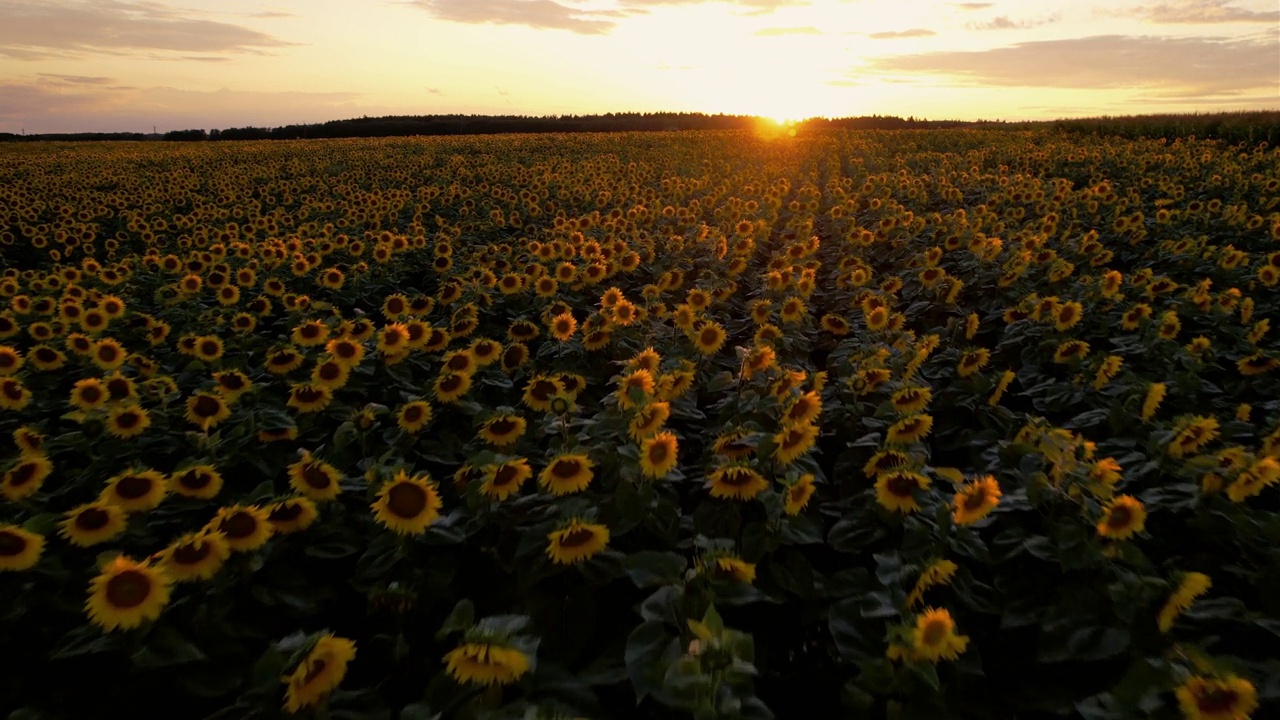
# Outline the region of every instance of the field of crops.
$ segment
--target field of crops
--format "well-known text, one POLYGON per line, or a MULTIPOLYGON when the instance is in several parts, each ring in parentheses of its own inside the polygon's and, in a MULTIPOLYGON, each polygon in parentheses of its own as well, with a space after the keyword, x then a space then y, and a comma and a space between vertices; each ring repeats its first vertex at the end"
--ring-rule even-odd
POLYGON ((764 718, 768 717, 971 718, 1263 718, 1280 704, 1280 344, 1270 325, 1280 306, 1280 152, 1211 141, 1108 140, 1034 130, 760 134, 742 132, 183 144, 27 144, 0 149, 0 711, 13 720, 79 718, 764 718))

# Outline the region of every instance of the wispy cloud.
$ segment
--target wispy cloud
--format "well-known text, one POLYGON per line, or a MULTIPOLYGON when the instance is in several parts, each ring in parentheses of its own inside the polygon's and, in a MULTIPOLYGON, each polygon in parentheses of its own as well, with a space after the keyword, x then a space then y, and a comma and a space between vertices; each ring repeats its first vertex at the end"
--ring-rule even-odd
POLYGON ((168 7, 154 3, 107 0, 84 1, 50 0, 37 2, 29 0, 10 0, 0 4, 0 56, 26 60, 94 54, 135 54, 139 52, 228 53, 263 53, 267 49, 287 46, 291 43, 251 29, 228 23, 188 16, 168 7))
POLYGON ((866 36, 872 39, 892 39, 922 37, 933 36, 938 33, 929 29, 917 28, 899 31, 887 31, 871 33, 866 36))
POLYGON ((1275 59, 1280 48, 1280 35, 1274 34, 1260 39, 1234 39, 1215 37, 1168 38, 1164 37, 1108 35, 1070 39, 1027 42, 989 50, 933 52, 873 58, 861 72, 905 73, 944 76, 978 85, 1097 89, 1118 88, 1144 88, 1187 92, 1198 98, 1266 88, 1280 94, 1275 59))
POLYGON ((1057 15, 1036 19, 1014 20, 1004 14, 989 21, 969 23, 966 27, 973 30, 993 30, 1026 29, 1056 22, 1061 18, 1057 15))
POLYGON ((720 3, 737 5, 759 12, 771 12, 782 7, 806 5, 810 4, 810 0, 622 0, 623 6, 640 7, 703 4, 706 3, 720 3))
POLYGON ((950 3, 951 6, 967 11, 973 11, 980 10, 992 7, 995 3, 981 2, 962 2, 960 3, 950 3))
POLYGON ((581 34, 603 34, 614 28, 616 23, 608 18, 617 16, 617 12, 598 12, 576 8, 550 0, 415 0, 411 4, 442 20, 474 24, 521 25, 534 28, 565 30, 581 34))
POLYGON ((824 33, 813 26, 806 26, 804 27, 776 27, 766 28, 756 31, 753 35, 762 36, 810 35, 820 35, 824 33))
POLYGON ((1147 5, 1121 10, 1110 10, 1105 12, 1112 15, 1137 17, 1147 22, 1155 24, 1211 24, 1234 23, 1280 23, 1280 9, 1258 10, 1236 7, 1233 0, 1183 0, 1179 2, 1169 2, 1147 5))

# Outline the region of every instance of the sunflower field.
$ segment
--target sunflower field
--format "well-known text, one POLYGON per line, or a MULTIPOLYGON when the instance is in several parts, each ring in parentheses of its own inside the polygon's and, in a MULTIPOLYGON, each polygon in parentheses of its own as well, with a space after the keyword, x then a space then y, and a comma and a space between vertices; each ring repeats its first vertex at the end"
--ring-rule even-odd
POLYGON ((1035 718, 1241 720, 1280 708, 1280 328, 1280 154, 1268 147, 995 130, 806 132, 794 136, 741 132, 202 143, 26 144, 0 147, 0 712, 11 720, 110 718, 788 718, 1035 718))

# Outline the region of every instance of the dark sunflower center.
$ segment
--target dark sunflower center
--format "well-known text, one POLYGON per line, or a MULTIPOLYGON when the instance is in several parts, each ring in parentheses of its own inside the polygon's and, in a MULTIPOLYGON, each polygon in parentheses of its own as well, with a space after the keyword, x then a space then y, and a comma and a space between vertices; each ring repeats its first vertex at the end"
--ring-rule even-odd
POLYGON ((566 480, 574 478, 578 475, 582 468, 581 464, 578 460, 572 459, 563 459, 556 462, 552 467, 552 474, 557 478, 566 480))
POLYGON ((117 416, 116 421, 117 426, 123 429, 131 429, 139 425, 141 421, 141 417, 136 411, 130 410, 126 410, 117 416))
POLYGON ((335 363, 325 363, 320 368, 319 376, 322 380, 329 381, 337 380, 342 375, 342 367, 335 363))
POLYGON ((447 369, 454 372, 462 372, 468 369, 472 365, 469 357, 462 355, 456 355, 450 359, 446 366, 447 369))
POLYGON ((966 510, 975 511, 979 509, 986 503, 987 497, 987 491, 985 487, 980 486, 975 488, 967 494, 963 502, 963 506, 966 510))
POLYGON ((194 565, 209 557, 212 553, 212 546, 208 543, 202 542, 181 545, 175 548, 171 556, 172 560, 181 565, 194 565))
POLYGON ((279 505, 270 512, 269 518, 272 522, 285 523, 298 519, 303 514, 303 507, 300 503, 294 502, 287 502, 279 505))
POLYGON ((509 465, 503 465, 495 472, 493 483, 494 487, 503 487, 516 481, 519 475, 519 471, 516 467, 509 465))
POLYGON ((75 526, 79 529, 87 531, 94 531, 99 530, 107 526, 110 520, 110 514, 106 511, 100 508, 88 508, 77 515, 75 519, 75 526))
POLYGON ((107 389, 111 399, 116 400, 125 399, 131 395, 131 388, 130 384, 126 379, 120 378, 110 380, 107 384, 107 389))
POLYGON ((1198 698, 1196 705, 1200 711, 1208 716, 1212 716, 1225 713, 1235 708, 1238 700, 1238 694, 1234 690, 1222 688, 1214 688, 1198 698))
POLYGON ((440 386, 442 391, 446 393, 451 393, 459 389, 463 382, 462 377, 458 375, 450 375, 443 380, 440 386))
POLYGON ((319 490, 323 490, 329 488, 332 484, 332 480, 328 473, 322 468, 314 464, 308 464, 303 470, 302 476, 305 483, 312 488, 319 490))
POLYGON ((37 466, 33 463, 23 463, 13 469, 10 475, 10 486, 16 488, 24 485, 34 479, 37 471, 37 466))
POLYGON ((595 538, 595 534, 591 529, 585 528, 575 528, 570 531, 561 537, 559 544, 562 548, 574 548, 582 546, 590 542, 595 538))
POLYGON ((342 342, 334 346, 334 354, 338 357, 345 359, 353 358, 356 354, 356 346, 350 343, 342 342))
POLYGON ((221 523, 221 529, 228 538, 235 539, 243 539, 249 537, 256 531, 258 524, 257 519, 251 515, 242 511, 237 511, 221 523))
POLYGON ((428 496, 426 491, 421 487, 415 484, 402 482, 395 485, 388 491, 386 505, 389 512, 399 517, 408 519, 415 518, 421 515, 428 505, 428 496))
POLYGON ((701 334, 701 341, 703 345, 709 346, 715 344, 719 339, 719 335, 715 328, 705 328, 701 334))
POLYGON ((917 488, 917 481, 912 477, 903 473, 898 473, 890 476, 886 484, 886 488, 890 494, 903 498, 910 497, 917 488))
POLYGON ((119 354, 116 348, 109 346, 100 346, 97 352, 98 357, 105 362, 113 362, 118 358, 119 354))
POLYGON ((128 475, 120 480, 116 487, 115 493, 123 499, 130 500, 138 499, 146 496, 151 490, 153 486, 153 482, 150 478, 139 475, 128 475))
POLYGON ((921 639, 924 644, 932 646, 941 643, 945 638, 948 632, 948 624, 942 621, 934 620, 927 623, 922 632, 921 639))
POLYGON ((404 410, 403 418, 406 423, 415 424, 422 420, 424 413, 422 408, 418 406, 412 406, 404 410))
POLYGON ((301 328, 300 336, 306 339, 314 339, 320 335, 320 327, 312 325, 308 325, 301 328))
POLYGON ((206 341, 200 345, 200 349, 201 353, 207 356, 213 356, 219 353, 220 349, 217 343, 210 341, 206 341))
POLYGON ((82 400, 89 404, 95 404, 103 398, 104 394, 102 389, 96 386, 87 386, 82 389, 80 395, 82 400))
POLYGON ((141 571, 135 570, 127 570, 109 579, 106 588, 106 600, 113 607, 119 609, 130 609, 141 605, 151 594, 152 584, 151 579, 141 571))
POLYGON ((317 659, 312 661, 304 678, 304 683, 309 683, 322 674, 327 666, 326 660, 322 659, 317 659))
POLYGON ((517 423, 511 419, 501 418, 490 423, 489 429, 492 434, 497 436, 502 437, 512 433, 517 429, 517 423))
POLYGON ((7 531, 0 531, 0 557, 14 557, 19 555, 27 548, 27 540, 17 534, 7 531))
POLYGON ((669 456, 669 448, 663 443, 655 443, 649 448, 648 456, 651 463, 655 465, 665 462, 669 456))
POLYGON ((219 382, 220 386, 229 391, 235 391, 243 389, 245 385, 242 377, 235 375, 230 375, 219 378, 219 382))
POLYGON ((1121 505, 1112 508, 1107 520, 1107 524, 1113 528, 1124 528, 1130 525, 1133 518, 1133 513, 1128 507, 1121 505))
POLYGON ((557 386, 553 382, 545 380, 535 382, 531 390, 531 395, 539 401, 547 401, 557 392, 557 386))
MULTIPOLYGON (((58 358, 57 352, 50 348, 46 347, 41 347, 34 354, 37 361, 43 363, 50 363, 55 362, 58 358)), ((3 364, 3 360, 0 360, 0 364, 3 364)))
POLYGON ((179 483, 182 487, 192 490, 199 490, 208 486, 212 480, 210 476, 204 473, 195 471, 189 471, 180 476, 179 483))
POLYGON ((324 395, 322 391, 316 388, 304 387, 297 390, 297 399, 303 403, 313 403, 322 399, 324 395))
POLYGON ((749 484, 753 479, 752 474, 744 470, 733 469, 725 472, 721 479, 721 484, 727 485, 733 487, 743 487, 749 484))
POLYGON ((197 400, 193 408, 193 412, 197 417, 208 418, 216 416, 222 408, 222 404, 215 398, 207 395, 201 395, 197 400))

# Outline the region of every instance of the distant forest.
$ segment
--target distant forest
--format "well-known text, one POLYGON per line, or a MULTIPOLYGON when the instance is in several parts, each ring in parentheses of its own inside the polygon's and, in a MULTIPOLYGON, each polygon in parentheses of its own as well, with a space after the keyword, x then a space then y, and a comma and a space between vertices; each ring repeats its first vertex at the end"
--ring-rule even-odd
MULTIPOLYGON (((445 115, 366 117, 285 126, 179 130, 160 134, 128 133, 0 134, 0 142, 61 141, 182 141, 283 140, 334 138, 523 133, 665 131, 748 129, 768 121, 756 116, 665 112, 661 113, 613 113, 597 115, 529 116, 445 115)), ((1254 145, 1265 142, 1274 147, 1280 142, 1280 111, 1245 111, 1237 112, 1120 116, 1025 122, 936 120, 879 115, 830 119, 814 118, 796 123, 800 129, 835 128, 868 130, 943 129, 962 127, 997 127, 1011 129, 1050 128, 1070 133, 1175 139, 1193 137, 1254 145)))

